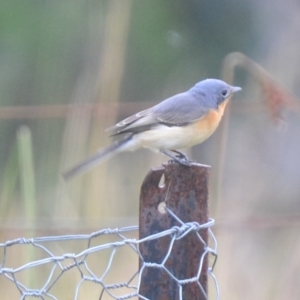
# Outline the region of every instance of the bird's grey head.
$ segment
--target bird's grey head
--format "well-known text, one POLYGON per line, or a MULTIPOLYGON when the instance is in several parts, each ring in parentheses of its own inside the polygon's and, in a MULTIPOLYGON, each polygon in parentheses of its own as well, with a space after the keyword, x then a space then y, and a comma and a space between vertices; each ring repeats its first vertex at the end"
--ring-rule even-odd
POLYGON ((229 85, 225 82, 221 80, 215 79, 207 79, 197 83, 195 86, 190 89, 190 90, 196 97, 200 97, 203 102, 204 106, 206 103, 208 106, 217 108, 217 106, 230 97, 234 93, 243 90, 239 87, 229 85))

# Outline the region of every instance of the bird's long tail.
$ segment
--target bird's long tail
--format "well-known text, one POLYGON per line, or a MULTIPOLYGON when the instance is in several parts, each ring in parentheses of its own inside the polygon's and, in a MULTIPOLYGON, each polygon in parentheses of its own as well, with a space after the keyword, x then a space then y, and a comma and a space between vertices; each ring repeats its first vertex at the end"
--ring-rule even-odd
POLYGON ((87 159, 62 174, 64 179, 69 180, 76 176, 80 175, 92 169, 98 165, 106 160, 110 159, 113 156, 122 151, 126 148, 127 143, 131 140, 133 135, 131 134, 132 135, 127 135, 111 144, 111 145, 105 148, 101 149, 96 153, 87 159))

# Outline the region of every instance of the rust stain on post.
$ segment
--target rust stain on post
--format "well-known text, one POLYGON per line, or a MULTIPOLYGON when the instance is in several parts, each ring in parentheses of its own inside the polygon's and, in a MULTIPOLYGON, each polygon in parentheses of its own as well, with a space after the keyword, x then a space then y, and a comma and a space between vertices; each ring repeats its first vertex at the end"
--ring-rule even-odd
MULTIPOLYGON (((160 168, 152 169, 146 177, 142 185, 140 200, 140 239, 181 224, 173 218, 167 213, 162 213, 157 209, 160 203, 165 202, 167 206, 178 218, 184 222, 197 222, 201 224, 208 222, 208 189, 209 167, 196 164, 190 167, 183 166, 176 163, 169 163, 160 168), (163 175, 165 178, 164 187, 159 187, 159 183, 163 175)), ((196 277, 199 270, 200 260, 205 248, 194 232, 191 232, 183 238, 175 241, 170 255, 165 264, 165 266, 177 279, 181 280, 196 277)), ((148 299, 153 300, 175 300, 179 299, 179 288, 177 282, 165 271, 161 268, 146 267, 143 272, 140 289, 139 293, 148 299)), ((170 235, 165 237, 145 242, 140 245, 140 252, 145 262, 162 263, 169 249, 171 239, 170 235)), ((194 282, 182 285, 182 295, 183 299, 203 300, 207 298, 200 290, 199 284, 194 282)), ((207 294, 207 275, 208 263, 207 256, 205 256, 199 282, 207 294)), ((199 233, 207 245, 207 230, 201 230, 199 233)), ((142 266, 142 261, 140 261, 140 269, 142 266)))

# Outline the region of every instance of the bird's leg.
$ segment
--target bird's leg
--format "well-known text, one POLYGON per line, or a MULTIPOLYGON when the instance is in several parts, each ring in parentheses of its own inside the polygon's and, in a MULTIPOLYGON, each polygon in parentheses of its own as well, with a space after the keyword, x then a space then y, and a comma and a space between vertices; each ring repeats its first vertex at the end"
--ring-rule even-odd
POLYGON ((170 150, 173 152, 179 155, 175 155, 179 158, 181 158, 187 160, 185 161, 190 161, 187 155, 184 153, 177 150, 170 150))
POLYGON ((182 165, 189 166, 191 166, 191 162, 189 161, 187 156, 185 154, 175 150, 171 150, 174 152, 178 154, 179 155, 174 155, 169 152, 165 150, 161 150, 161 152, 170 157, 175 161, 182 165))

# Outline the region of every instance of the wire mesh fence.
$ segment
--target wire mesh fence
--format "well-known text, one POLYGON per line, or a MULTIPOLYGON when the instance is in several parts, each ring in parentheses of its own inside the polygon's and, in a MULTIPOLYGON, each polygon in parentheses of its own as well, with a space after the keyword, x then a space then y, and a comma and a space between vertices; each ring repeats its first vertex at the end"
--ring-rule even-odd
MULTIPOLYGON (((167 273, 171 281, 175 282, 178 289, 179 299, 182 299, 182 287, 192 283, 197 283, 201 296, 208 300, 208 296, 200 282, 200 275, 204 266, 203 262, 206 256, 212 256, 207 272, 212 279, 215 299, 219 298, 218 285, 213 270, 217 255, 217 245, 216 240, 211 230, 214 220, 210 219, 204 224, 193 222, 183 223, 169 208, 165 209, 176 221, 179 226, 174 226, 167 230, 154 234, 142 239, 135 238, 138 234, 138 226, 134 226, 112 229, 108 228, 84 235, 47 236, 28 239, 20 238, 1 243, 0 286, 5 286, 9 291, 9 299, 27 299, 32 297, 43 299, 87 299, 87 292, 89 299, 149 299, 140 294, 140 288, 144 273, 147 268, 156 268, 167 273), (198 272, 189 278, 178 278, 166 267, 166 262, 171 254, 175 242, 190 234, 196 234, 204 250, 202 255, 199 259, 198 272), (160 263, 155 263, 144 260, 139 249, 140 244, 166 237, 170 237, 170 243, 166 250, 164 258, 160 263), (67 243, 71 243, 72 250, 76 248, 76 243, 84 243, 86 248, 73 254, 66 251, 67 243), (203 230, 207 231, 209 236, 209 244, 205 243, 200 234, 203 230), (24 258, 22 264, 16 265, 16 256, 24 258), (140 268, 136 267, 140 260, 140 268), (132 266, 126 268, 126 263, 132 266), (13 288, 16 292, 13 298, 13 288)), ((186 265, 190 254, 184 253, 186 265)))

